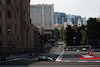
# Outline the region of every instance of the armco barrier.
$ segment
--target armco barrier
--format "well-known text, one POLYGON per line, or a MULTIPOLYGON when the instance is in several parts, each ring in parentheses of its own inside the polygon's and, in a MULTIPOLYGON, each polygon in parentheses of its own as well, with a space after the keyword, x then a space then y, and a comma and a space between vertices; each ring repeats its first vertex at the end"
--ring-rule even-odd
POLYGON ((0 57, 0 61, 8 60, 18 58, 30 56, 30 54, 26 54, 24 55, 12 56, 4 57, 0 57))
POLYGON ((3 57, 13 55, 17 55, 15 56, 20 55, 24 54, 23 55, 25 54, 29 54, 37 52, 42 52, 43 50, 42 49, 44 48, 40 47, 27 48, 29 47, 25 48, 27 47, 19 47, 15 46, 17 47, 11 49, 10 51, 8 46, 0 46, 0 57, 3 57))
POLYGON ((92 49, 92 52, 100 52, 100 49, 92 49))
POLYGON ((5 59, 5 57, 1 57, 1 61, 4 61, 5 59))

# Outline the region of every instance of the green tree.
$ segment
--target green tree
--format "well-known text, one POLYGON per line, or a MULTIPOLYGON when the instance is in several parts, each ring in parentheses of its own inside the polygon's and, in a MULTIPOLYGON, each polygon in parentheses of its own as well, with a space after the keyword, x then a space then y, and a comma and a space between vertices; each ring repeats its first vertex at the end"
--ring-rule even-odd
POLYGON ((80 43, 82 39, 82 35, 80 31, 80 28, 78 28, 76 34, 76 44, 79 45, 80 45, 80 43))
POLYGON ((76 33, 78 31, 78 29, 77 25, 73 25, 75 26, 72 26, 72 30, 73 28, 76 33))
POLYGON ((82 38, 80 44, 82 45, 86 45, 86 31, 84 30, 79 31, 81 32, 82 36, 82 38))
POLYGON ((87 22, 87 27, 86 25, 87 31, 86 30, 87 35, 87 39, 100 39, 100 22, 95 18, 89 18, 89 20, 87 22))
POLYGON ((73 42, 73 38, 76 34, 72 28, 70 27, 72 26, 68 26, 67 30, 66 31, 66 41, 68 45, 73 46, 74 45, 73 42))
POLYGON ((80 27, 82 31, 83 29, 85 32, 86 26, 82 25, 82 27, 80 27))
POLYGON ((59 30, 56 28, 55 27, 54 34, 56 38, 59 38, 59 30))
POLYGON ((80 45, 80 43, 82 39, 82 33, 79 31, 82 29, 84 29, 84 26, 81 28, 76 25, 72 27, 72 30, 73 28, 76 34, 75 37, 76 35, 76 41, 75 39, 76 45, 80 45))
POLYGON ((66 34, 66 29, 65 31, 64 27, 63 25, 59 31, 60 35, 59 36, 63 42, 65 42, 66 34))
POLYGON ((100 17, 96 19, 99 21, 100 23, 100 17))

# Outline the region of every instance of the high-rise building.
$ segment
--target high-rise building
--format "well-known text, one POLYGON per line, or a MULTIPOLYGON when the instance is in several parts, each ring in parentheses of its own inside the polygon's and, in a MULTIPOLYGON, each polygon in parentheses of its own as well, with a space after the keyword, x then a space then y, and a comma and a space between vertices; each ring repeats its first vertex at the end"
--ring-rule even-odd
POLYGON ((54 15, 54 24, 58 24, 59 23, 63 25, 64 27, 64 22, 67 22, 67 15, 64 13, 59 12, 55 12, 54 15))
POLYGON ((59 23, 63 25, 64 27, 64 22, 68 22, 69 25, 73 26, 74 25, 78 25, 78 19, 80 18, 81 23, 82 25, 86 25, 86 17, 82 18, 81 16, 73 15, 69 15, 71 14, 67 15, 64 13, 59 12, 55 12, 54 15, 54 24, 58 24, 59 23))
POLYGON ((36 27, 40 28, 38 27, 44 27, 45 30, 54 30, 54 5, 52 4, 53 5, 43 4, 39 4, 37 5, 31 5, 30 8, 30 16, 32 21, 32 25, 33 23, 36 27))
POLYGON ((71 14, 67 15, 67 22, 69 22, 69 26, 70 25, 74 26, 72 25, 78 25, 79 19, 80 17, 80 21, 82 25, 86 25, 86 17, 82 18, 81 16, 73 15, 69 15, 71 14))
POLYGON ((84 17, 83 20, 83 25, 86 25, 87 24, 86 17, 84 17))

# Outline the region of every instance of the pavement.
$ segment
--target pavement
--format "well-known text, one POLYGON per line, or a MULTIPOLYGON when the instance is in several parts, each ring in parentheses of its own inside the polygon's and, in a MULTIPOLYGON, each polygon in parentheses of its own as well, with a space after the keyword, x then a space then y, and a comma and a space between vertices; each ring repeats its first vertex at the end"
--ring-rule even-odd
MULTIPOLYGON (((66 51, 65 53, 63 50, 65 46, 66 45, 57 45, 56 47, 55 45, 53 49, 52 47, 52 51, 51 49, 50 53, 42 53, 38 55, 49 55, 55 57, 57 59, 58 57, 58 61, 60 58, 62 61, 63 62, 59 62, 53 61, 55 62, 47 61, 38 61, 37 58, 39 56, 33 56, 32 58, 32 56, 28 58, 23 58, 18 60, 2 63, 0 63, 0 67, 100 67, 100 62, 91 62, 93 61, 89 62, 85 61, 84 62, 81 60, 76 56, 77 54, 75 51, 69 52, 66 51), (72 61, 73 60, 75 61, 72 61)), ((97 55, 95 56, 100 56, 99 52, 93 52, 92 54, 97 55)), ((80 54, 79 52, 78 54, 80 54)))
POLYGON ((100 56, 100 52, 92 52, 92 54, 99 54, 100 56))
MULTIPOLYGON (((0 57, 0 63, 8 62, 8 61, 15 61, 15 60, 19 60, 24 58, 31 57, 31 56, 33 57, 34 55, 31 53, 31 54, 16 55, 16 56, 15 55, 12 55, 7 57, 3 57, 3 60, 2 60, 2 57, 0 57), (32 55, 33 55, 33 56, 32 55)), ((54 47, 54 45, 51 46, 48 50, 45 51, 45 52, 49 52, 54 47)), ((42 52, 37 52, 36 54, 38 55, 38 54, 41 54, 42 52)), ((56 45, 56 43, 54 43, 56 45)))

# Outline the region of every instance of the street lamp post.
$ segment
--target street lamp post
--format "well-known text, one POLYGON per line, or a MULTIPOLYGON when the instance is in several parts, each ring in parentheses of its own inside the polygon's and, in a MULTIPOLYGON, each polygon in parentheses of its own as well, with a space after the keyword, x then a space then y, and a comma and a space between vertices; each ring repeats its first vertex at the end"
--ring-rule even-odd
POLYGON ((76 38, 74 35, 73 40, 74 45, 76 45, 76 40, 75 42, 76 38))
POLYGON ((10 46, 9 44, 11 50, 12 46, 12 30, 10 29, 8 29, 8 33, 10 42, 10 46))

